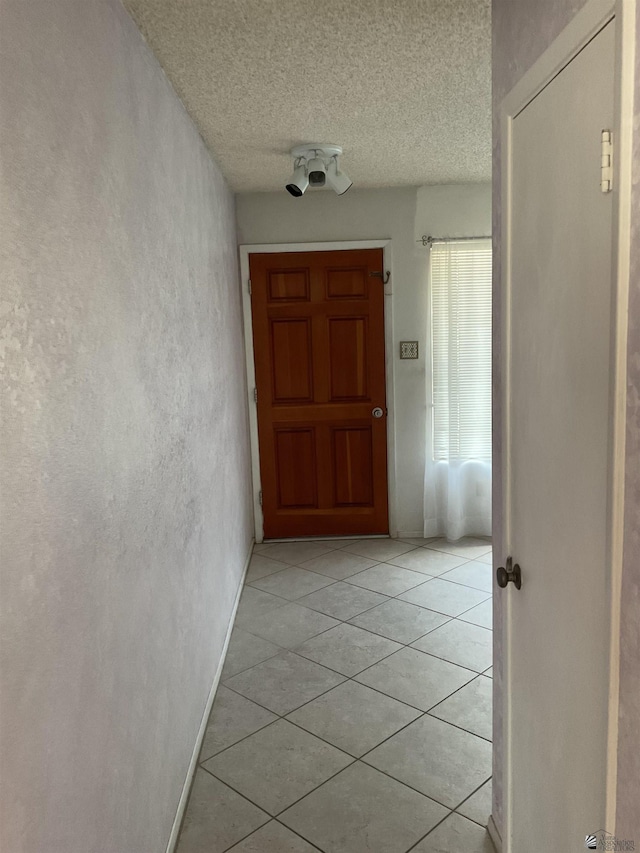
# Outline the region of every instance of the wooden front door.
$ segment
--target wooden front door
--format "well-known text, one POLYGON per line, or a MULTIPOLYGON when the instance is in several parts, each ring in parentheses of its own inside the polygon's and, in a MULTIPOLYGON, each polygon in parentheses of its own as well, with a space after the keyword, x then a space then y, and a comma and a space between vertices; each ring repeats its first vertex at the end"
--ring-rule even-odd
POLYGON ((250 255, 250 267, 259 442, 265 539, 320 535, 384 534, 388 532, 384 319, 383 257, 380 249, 250 255))

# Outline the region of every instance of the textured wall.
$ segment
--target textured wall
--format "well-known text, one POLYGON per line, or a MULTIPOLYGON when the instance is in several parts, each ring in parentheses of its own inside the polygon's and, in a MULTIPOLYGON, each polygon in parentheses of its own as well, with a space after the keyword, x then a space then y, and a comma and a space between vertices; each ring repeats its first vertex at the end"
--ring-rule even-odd
POLYGON ((395 432, 397 491, 397 513, 395 534, 422 536, 424 522, 423 505, 425 446, 425 419, 426 396, 425 357, 427 342, 427 300, 426 281, 428 250, 416 241, 425 233, 439 236, 448 233, 463 235, 489 233, 491 213, 490 184, 479 184, 369 190, 352 190, 340 197, 329 191, 309 192, 300 199, 293 199, 284 192, 240 194, 237 198, 239 236, 242 243, 281 243, 391 238, 393 257, 393 351, 389 354, 393 365, 395 400, 395 432), (415 361, 399 361, 399 340, 419 340, 421 357, 415 361))
POLYGON ((116 0, 2 0, 0 88, 2 175, 0 350, 2 370, 2 615, 1 628, 2 724, 0 849, 9 853, 160 853, 165 849, 251 538, 244 367, 233 199, 189 119, 128 15, 116 0))
MULTIPOLYGON (((635 214, 632 238, 632 264, 628 353, 628 392, 625 551, 623 573, 620 711, 620 733, 618 783, 618 834, 640 839, 640 817, 638 806, 640 799, 640 748, 638 744, 640 725, 640 679, 638 673, 640 649, 640 461, 640 224, 635 214)), ((585 4, 585 0, 493 0, 492 10, 493 48, 493 206, 494 264, 494 490, 494 550, 498 558, 504 557, 500 522, 501 492, 502 436, 500 432, 502 391, 500 382, 501 358, 500 278, 501 214, 499 107, 504 97, 585 4)), ((502 670, 498 664, 494 669, 494 766, 493 815, 500 833, 503 826, 502 670)), ((634 126, 634 212, 640 210, 640 120, 638 116, 638 91, 636 91, 636 112, 634 126)), ((502 600, 498 595, 494 600, 494 655, 497 665, 502 659, 503 639, 502 600)), ((636 62, 640 54, 640 6, 636 31, 636 62)), ((639 65, 635 80, 640 80, 639 65)))

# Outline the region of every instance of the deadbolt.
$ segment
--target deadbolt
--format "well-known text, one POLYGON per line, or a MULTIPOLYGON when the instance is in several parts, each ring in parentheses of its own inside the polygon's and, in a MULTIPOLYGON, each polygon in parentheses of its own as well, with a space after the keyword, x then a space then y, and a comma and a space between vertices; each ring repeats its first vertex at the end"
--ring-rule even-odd
POLYGON ((375 407, 372 411, 372 416, 377 419, 378 419, 383 417, 384 413, 383 409, 379 407, 375 407))
POLYGON ((512 558, 508 557, 506 561, 506 567, 497 567, 496 574, 497 583, 500 588, 505 588, 511 581, 515 586, 518 590, 522 587, 521 569, 518 564, 513 565, 512 558))

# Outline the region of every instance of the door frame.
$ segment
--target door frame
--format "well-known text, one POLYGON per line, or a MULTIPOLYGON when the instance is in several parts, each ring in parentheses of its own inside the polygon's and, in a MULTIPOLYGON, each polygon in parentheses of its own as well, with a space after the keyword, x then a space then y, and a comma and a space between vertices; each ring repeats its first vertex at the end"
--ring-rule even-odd
MULTIPOLYGON (((616 17, 614 123, 614 189, 612 233, 612 262, 613 320, 611 355, 613 371, 610 405, 611 443, 609 448, 608 531, 608 552, 611 568, 609 583, 610 629, 609 644, 609 696, 607 746, 605 826, 615 828, 617 765, 620 614, 624 510, 624 470, 625 460, 627 335, 630 276, 632 168, 636 0, 588 0, 585 5, 503 100, 500 111, 501 171, 501 272, 500 291, 501 323, 500 327, 502 356, 500 369, 502 380, 500 433, 502 440, 502 541, 498 545, 496 557, 504 558, 511 553, 511 460, 509 408, 511 378, 510 373, 511 216, 512 136, 513 120, 562 70, 609 21, 616 17)), ((502 850, 506 853, 512 853, 512 783, 510 762, 512 673, 510 657, 511 595, 503 593, 503 659, 502 720, 503 818, 502 850)))
POLYGON ((396 536, 396 477, 394 381, 393 372, 394 362, 393 357, 394 347, 392 313, 392 290, 393 278, 392 245, 391 239, 271 244, 244 244, 239 246, 246 366, 248 411, 249 417, 254 519, 254 534, 256 543, 262 543, 264 536, 264 518, 260 502, 261 482, 257 410, 254 392, 256 387, 251 296, 249 287, 250 273, 249 259, 251 254, 335 251, 382 248, 384 270, 391 273, 388 282, 384 284, 385 374, 387 417, 387 476, 389 536, 396 536))

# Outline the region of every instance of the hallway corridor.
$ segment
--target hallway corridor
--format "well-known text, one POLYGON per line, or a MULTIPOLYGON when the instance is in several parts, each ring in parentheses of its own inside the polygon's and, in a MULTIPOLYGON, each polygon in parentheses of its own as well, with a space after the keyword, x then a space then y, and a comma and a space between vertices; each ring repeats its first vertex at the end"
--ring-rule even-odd
POLYGON ((491 601, 492 579, 490 542, 473 538, 460 541, 368 539, 258 545, 254 549, 221 680, 199 759, 199 763, 178 846, 178 853, 370 853, 490 853, 494 850, 485 829, 491 807, 491 601))

